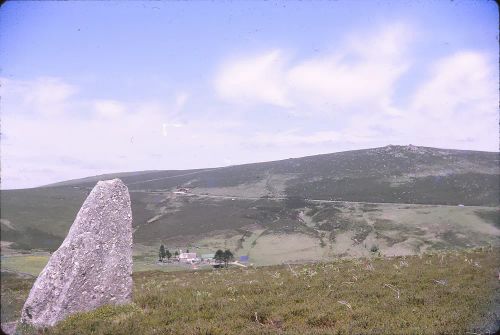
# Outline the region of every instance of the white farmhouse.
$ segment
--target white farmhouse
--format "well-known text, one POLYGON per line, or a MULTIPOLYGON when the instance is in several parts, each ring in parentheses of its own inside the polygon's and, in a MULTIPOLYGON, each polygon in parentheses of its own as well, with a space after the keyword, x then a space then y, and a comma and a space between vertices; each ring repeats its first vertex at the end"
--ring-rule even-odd
POLYGON ((179 261, 181 262, 188 263, 192 263, 196 261, 197 261, 197 254, 195 253, 180 253, 179 257, 179 261))

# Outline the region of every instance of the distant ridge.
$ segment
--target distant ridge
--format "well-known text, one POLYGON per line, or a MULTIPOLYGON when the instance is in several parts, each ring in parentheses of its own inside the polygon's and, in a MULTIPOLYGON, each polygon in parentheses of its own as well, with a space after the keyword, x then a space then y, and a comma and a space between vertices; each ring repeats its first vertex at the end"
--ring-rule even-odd
POLYGON ((448 149, 414 146, 389 145, 382 147, 324 154, 266 162, 254 163, 207 169, 175 170, 155 170, 109 174, 66 181, 44 186, 49 187, 71 186, 91 188, 99 179, 121 178, 131 190, 169 190, 182 185, 194 188, 202 188, 210 194, 210 189, 239 187, 252 184, 256 186, 247 194, 252 196, 277 195, 329 200, 380 202, 445 204, 498 205, 499 173, 499 153, 467 150, 448 149))

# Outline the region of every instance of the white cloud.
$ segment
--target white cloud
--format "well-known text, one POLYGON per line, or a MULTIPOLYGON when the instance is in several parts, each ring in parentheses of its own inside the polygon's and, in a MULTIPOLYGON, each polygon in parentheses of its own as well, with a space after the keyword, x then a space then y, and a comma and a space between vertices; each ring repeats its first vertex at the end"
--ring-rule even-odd
POLYGON ((189 98, 189 94, 185 92, 182 92, 178 93, 175 99, 175 108, 176 112, 180 112, 183 109, 189 98))
POLYGON ((284 58, 281 51, 277 50, 270 51, 253 57, 246 57, 232 60, 224 64, 222 68, 215 78, 215 89, 218 95, 224 100, 241 105, 250 104, 250 105, 264 103, 274 105, 281 107, 289 107, 290 103, 287 98, 286 83, 284 76, 284 58))
POLYGON ((408 50, 416 36, 416 31, 408 25, 400 22, 388 24, 375 31, 371 30, 365 31, 361 34, 350 34, 343 50, 345 55, 358 56, 367 59, 375 60, 377 59, 383 62, 401 60, 402 57, 406 57, 408 50))
POLYGON ((15 103, 19 109, 29 113, 44 115, 60 115, 67 111, 68 101, 77 91, 76 87, 65 82, 59 78, 49 77, 42 77, 35 80, 12 80, 5 78, 0 78, 1 86, 0 94, 3 100, 3 104, 15 103))
POLYGON ((369 104, 376 107, 383 107, 390 99, 394 84, 406 67, 367 61, 352 65, 343 65, 341 61, 331 58, 315 59, 301 64, 291 69, 288 75, 289 89, 296 98, 296 107, 313 114, 319 112, 326 114, 344 111, 346 108, 359 107, 369 104))
POLYGON ((179 123, 163 123, 162 126, 162 135, 166 137, 169 133, 169 128, 180 128, 184 126, 183 124, 179 123))
MULTIPOLYGON (((239 124, 230 120, 219 120, 201 116, 193 120, 179 121, 176 115, 178 108, 185 108, 189 93, 174 94, 167 101, 149 100, 128 102, 111 99, 87 99, 74 95, 64 98, 65 109, 62 114, 46 114, 35 103, 33 112, 23 103, 27 90, 23 89, 15 95, 10 91, 7 98, 2 97, 2 139, 0 143, 2 155, 1 185, 3 189, 15 187, 31 187, 69 179, 112 172, 154 169, 178 169, 216 166, 224 164, 225 150, 235 152, 239 142, 234 130, 239 124)), ((10 81, 11 87, 18 87, 22 84, 32 87, 38 80, 31 82, 22 82, 10 81)), ((44 101, 43 106, 52 107, 44 101)))
POLYGON ((339 141, 340 137, 340 133, 333 131, 321 131, 315 132, 311 134, 302 134, 296 129, 286 131, 281 132, 265 133, 257 133, 255 137, 252 140, 254 143, 262 145, 285 145, 290 146, 299 145, 303 145, 322 144, 331 142, 335 142, 339 141))
POLYGON ((418 89, 412 101, 411 109, 430 118, 439 118, 458 117, 460 112, 470 113, 472 106, 474 114, 481 116, 496 113, 495 109, 491 108, 496 101, 495 86, 495 69, 489 64, 487 56, 479 52, 463 51, 452 55, 440 60, 433 66, 430 80, 418 89))
POLYGON ((414 91, 410 93, 404 104, 400 106, 396 113, 390 114, 378 112, 372 113, 354 113, 348 116, 349 124, 340 131, 340 138, 354 143, 363 143, 367 146, 374 146, 376 142, 384 145, 389 143, 396 144, 412 144, 449 148, 498 151, 498 130, 497 81, 494 61, 481 52, 461 51, 438 59, 429 65, 429 75, 419 83, 414 91))
POLYGON ((493 65, 494 61, 486 54, 474 51, 462 51, 445 57, 435 62, 431 68, 430 76, 415 92, 410 102, 402 122, 395 124, 414 136, 418 144, 426 141, 427 145, 461 147, 472 149, 498 151, 498 107, 497 103, 498 85, 498 69, 493 65))
POLYGON ((124 104, 114 100, 96 100, 94 103, 94 107, 96 112, 100 117, 107 118, 111 119, 123 116, 126 111, 124 104))
POLYGON ((354 113, 345 116, 347 125, 335 131, 317 131, 292 129, 284 132, 257 133, 252 141, 258 145, 267 145, 280 146, 292 151, 294 146, 305 145, 330 145, 330 151, 345 149, 353 149, 380 146, 390 144, 412 144, 449 148, 498 151, 498 115, 495 70, 492 62, 485 54, 468 51, 457 53, 436 61, 431 67, 429 77, 420 84, 399 113, 392 115, 381 113, 354 113))
POLYGON ((222 66, 215 80, 216 91, 222 100, 242 105, 267 104, 285 108, 290 112, 297 114, 322 115, 332 115, 345 112, 346 108, 358 108, 369 105, 389 113, 395 113, 391 100, 396 82, 408 68, 409 62, 405 52, 413 36, 408 27, 400 24, 386 27, 367 38, 363 36, 352 37, 334 52, 320 57, 312 57, 292 63, 287 61, 280 50, 274 50, 252 57, 244 57, 228 62, 222 66))
POLYGON ((268 144, 291 147, 296 144, 350 143, 354 146, 373 146, 378 143, 409 144, 496 151, 498 147, 497 68, 487 54, 473 50, 456 52, 431 62, 422 69, 428 70, 427 77, 406 78, 414 88, 398 98, 398 104, 394 100, 400 81, 412 68, 412 46, 416 33, 408 26, 400 23, 386 26, 372 33, 352 34, 332 52, 319 56, 289 62, 278 49, 256 56, 233 60, 223 65, 216 77, 216 86, 219 98, 242 106, 253 107, 256 112, 264 104, 273 105, 293 114, 332 123, 333 129, 328 131, 319 131, 315 129, 295 129, 283 132, 256 132, 253 142, 259 145, 268 144), (233 83, 229 78, 252 78, 247 80, 236 79, 233 83))

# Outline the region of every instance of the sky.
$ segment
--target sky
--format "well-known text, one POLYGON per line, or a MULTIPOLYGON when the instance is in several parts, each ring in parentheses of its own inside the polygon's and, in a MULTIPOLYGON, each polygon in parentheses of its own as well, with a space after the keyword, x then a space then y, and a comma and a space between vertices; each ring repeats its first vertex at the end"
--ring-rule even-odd
POLYGON ((498 152, 499 146, 498 76, 498 10, 495 1, 346 1, 304 2, 82 2, 6 2, 0 8, 0 119, 1 189, 28 188, 65 180, 113 172, 207 168, 398 144, 498 152))

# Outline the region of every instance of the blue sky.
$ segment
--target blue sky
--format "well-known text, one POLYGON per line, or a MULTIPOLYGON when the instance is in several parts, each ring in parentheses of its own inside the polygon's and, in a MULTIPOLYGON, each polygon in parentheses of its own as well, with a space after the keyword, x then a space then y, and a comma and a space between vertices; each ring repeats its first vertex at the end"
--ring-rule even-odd
POLYGON ((181 169, 220 166, 395 144, 410 144, 450 148, 498 151, 498 12, 494 1, 393 1, 275 2, 69 2, 8 2, 0 8, 0 44, 2 189, 32 187, 63 180, 111 172, 157 169, 181 169))

